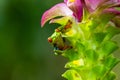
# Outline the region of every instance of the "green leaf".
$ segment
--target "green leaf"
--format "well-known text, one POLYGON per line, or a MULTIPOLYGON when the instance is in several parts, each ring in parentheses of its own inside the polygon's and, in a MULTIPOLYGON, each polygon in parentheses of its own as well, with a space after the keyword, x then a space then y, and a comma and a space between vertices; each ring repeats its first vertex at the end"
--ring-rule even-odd
POLYGON ((67 79, 68 80, 83 80, 78 72, 74 70, 68 70, 61 76, 67 79))

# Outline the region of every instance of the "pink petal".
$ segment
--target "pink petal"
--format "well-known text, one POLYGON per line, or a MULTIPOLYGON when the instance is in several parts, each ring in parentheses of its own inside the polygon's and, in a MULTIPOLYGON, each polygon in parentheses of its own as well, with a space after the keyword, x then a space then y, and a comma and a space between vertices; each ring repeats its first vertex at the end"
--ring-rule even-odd
POLYGON ((65 3, 60 3, 58 4, 57 4, 45 12, 42 16, 41 23, 42 28, 43 27, 45 23, 49 20, 54 18, 58 16, 72 16, 73 12, 69 9, 65 3))
POLYGON ((117 10, 113 8, 109 8, 109 9, 104 10, 104 12, 107 12, 112 14, 116 16, 120 16, 120 11, 117 10))
POLYGON ((112 2, 120 2, 120 0, 109 0, 112 2))
POLYGON ((109 4, 113 4, 113 7, 120 7, 120 0, 112 0, 108 1, 109 4))
POLYGON ((85 0, 86 5, 89 11, 92 12, 96 10, 98 8, 104 8, 102 10, 108 7, 120 7, 120 0, 85 0))
POLYGON ((68 0, 64 0, 64 1, 67 5, 73 12, 73 14, 79 22, 80 21, 82 20, 83 12, 83 6, 81 0, 76 0, 72 2, 71 2, 68 0))
POLYGON ((85 0, 85 2, 87 6, 90 11, 95 10, 99 4, 100 4, 101 0, 85 0))
POLYGON ((97 9, 98 7, 103 5, 104 3, 110 1, 108 0, 85 0, 86 5, 89 11, 91 12, 97 9))

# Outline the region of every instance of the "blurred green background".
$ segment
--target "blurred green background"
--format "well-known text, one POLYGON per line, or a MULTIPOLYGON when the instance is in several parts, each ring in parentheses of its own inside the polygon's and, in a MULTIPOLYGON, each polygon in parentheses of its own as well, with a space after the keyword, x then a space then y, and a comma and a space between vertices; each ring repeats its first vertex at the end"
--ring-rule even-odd
MULTIPOLYGON (((47 42, 47 38, 52 34, 56 26, 55 24, 48 25, 48 22, 43 29, 40 25, 40 20, 43 13, 48 9, 57 3, 64 1, 62 0, 0 0, 0 80, 66 80, 61 77, 61 74, 65 71, 64 66, 67 60, 60 56, 55 56, 53 53, 53 49, 51 45, 47 42)), ((118 78, 117 80, 119 80, 120 78, 120 62, 114 69, 114 70, 117 74, 118 78)), ((119 35, 114 38, 118 43, 120 46, 120 35, 119 35)), ((119 58, 120 58, 120 49, 115 52, 115 56, 119 58)))

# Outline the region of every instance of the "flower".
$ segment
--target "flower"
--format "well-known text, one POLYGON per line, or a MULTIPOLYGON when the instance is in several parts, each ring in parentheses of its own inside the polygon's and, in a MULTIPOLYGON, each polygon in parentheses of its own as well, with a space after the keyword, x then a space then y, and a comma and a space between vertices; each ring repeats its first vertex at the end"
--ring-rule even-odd
POLYGON ((77 21, 81 21, 82 19, 83 11, 82 4, 80 0, 64 0, 64 2, 62 3, 57 4, 50 9, 45 12, 42 17, 41 22, 41 26, 45 26, 44 25, 47 21, 59 16, 67 16, 75 18, 77 21))
POLYGON ((105 22, 107 22, 105 24, 110 21, 114 23, 116 27, 120 27, 120 21, 119 23, 120 19, 119 21, 120 17, 120 10, 115 9, 118 7, 120 8, 120 0, 84 0, 84 4, 88 11, 90 16, 88 16, 94 18, 92 17, 97 18, 102 22, 98 22, 101 23, 101 24, 105 22), (106 20, 108 21, 103 21, 106 20), (100 19, 101 17, 101 21, 100 19))
POLYGON ((98 8, 104 7, 103 8, 102 10, 106 8, 115 7, 116 6, 120 6, 120 0, 85 0, 85 4, 87 7, 89 11, 94 11, 98 8))
POLYGON ((83 6, 81 0, 64 0, 64 1, 67 5, 73 12, 73 15, 78 19, 76 20, 80 21, 82 20, 83 12, 83 6))
MULTIPOLYGON (((93 20, 93 18, 98 18, 98 14, 100 18, 101 17, 105 17, 104 16, 108 17, 108 21, 107 22, 111 21, 115 24, 116 24, 115 20, 116 21, 120 21, 116 19, 119 19, 120 19, 120 18, 118 18, 118 16, 120 17, 120 11, 115 9, 117 8, 115 7, 120 7, 120 0, 64 0, 64 2, 57 4, 45 12, 42 17, 41 22, 41 26, 43 27, 46 22, 50 20, 51 20, 50 23, 55 23, 55 22, 59 23, 63 23, 63 21, 63 20, 67 20, 67 22, 69 18, 73 18, 77 21, 75 22, 82 22, 82 20, 83 20, 85 16, 89 16, 86 19, 90 18, 91 16, 93 20), (57 19, 54 19, 57 17, 62 17, 62 20, 58 20, 61 18, 57 19), (62 21, 62 22, 57 22, 56 20, 62 21), (87 15, 86 15, 84 11, 88 12, 87 13, 87 15), (114 18, 115 17, 117 18, 114 18)), ((117 22, 117 23, 116 27, 118 25, 120 25, 120 23, 117 22)))
MULTIPOLYGON (((108 12, 116 15, 120 15, 120 11, 116 10, 115 7, 120 7, 120 0, 85 0, 85 5, 86 5, 88 10, 90 13, 94 13, 98 11, 99 13, 105 12, 109 13, 108 12)), ((106 13, 104 13, 104 14, 105 14, 106 13)))

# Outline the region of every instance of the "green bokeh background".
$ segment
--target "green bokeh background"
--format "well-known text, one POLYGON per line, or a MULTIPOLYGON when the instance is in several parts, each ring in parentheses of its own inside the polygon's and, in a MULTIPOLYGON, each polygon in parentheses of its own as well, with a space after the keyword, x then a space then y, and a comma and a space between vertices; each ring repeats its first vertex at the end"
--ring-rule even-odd
MULTIPOLYGON (((67 60, 60 56, 55 56, 53 53, 53 49, 51 45, 47 42, 47 38, 52 34, 54 30, 57 25, 54 24, 48 25, 48 22, 43 29, 40 25, 40 20, 43 13, 48 9, 54 5, 58 3, 64 1, 62 0, 0 0, 0 80, 66 80, 62 78, 61 79, 61 74, 65 71, 64 66, 67 60)), ((114 70, 117 74, 117 80, 119 80, 120 78, 120 62, 114 69, 114 70)), ((118 43, 120 47, 120 34, 113 39, 116 40, 118 43)), ((120 58, 120 49, 115 52, 115 56, 119 58, 120 58)))

